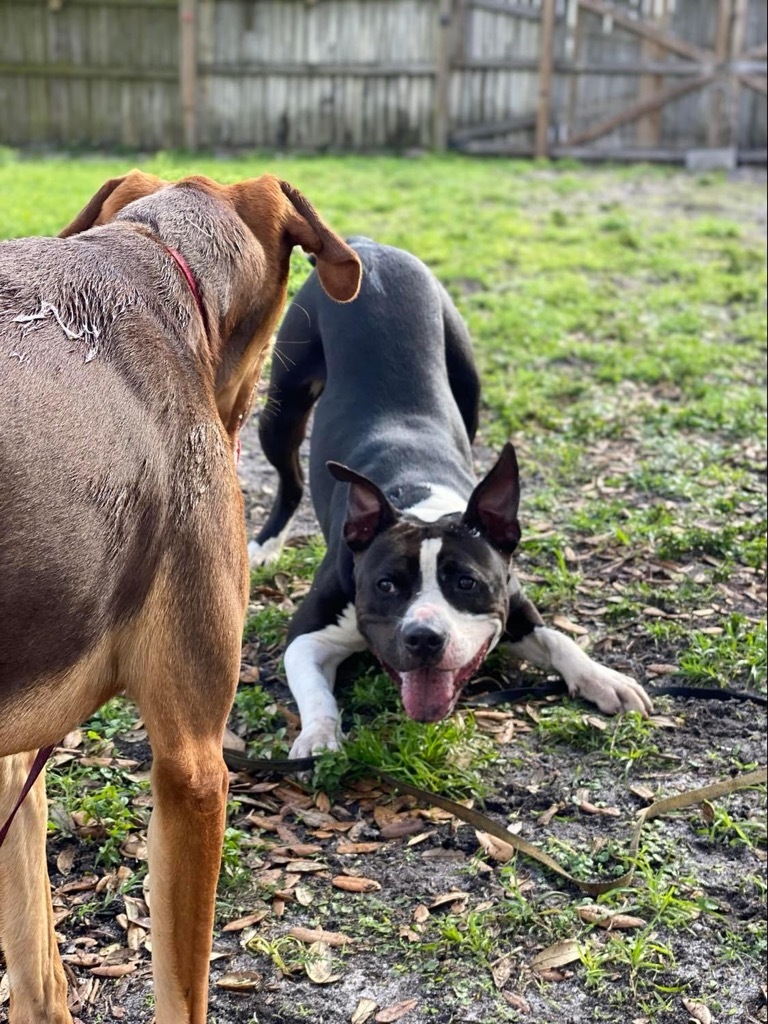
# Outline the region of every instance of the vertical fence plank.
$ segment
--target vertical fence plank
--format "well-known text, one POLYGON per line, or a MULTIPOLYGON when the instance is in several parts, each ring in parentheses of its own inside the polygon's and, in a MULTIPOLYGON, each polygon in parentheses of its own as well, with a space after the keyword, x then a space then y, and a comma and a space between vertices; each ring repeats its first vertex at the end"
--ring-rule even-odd
MULTIPOLYGON (((661 137, 662 111, 658 110, 645 115, 638 120, 636 129, 638 144, 642 146, 655 147, 659 145, 661 137)), ((658 74, 644 74, 640 77, 638 97, 642 101, 662 90, 664 82, 663 76, 658 74)), ((644 38, 641 42, 641 57, 643 61, 659 62, 665 58, 665 50, 654 41, 644 38)), ((653 11, 656 16, 653 26, 665 31, 669 26, 669 2, 665 1, 660 11, 654 3, 653 11)))
POLYGON ((535 155, 538 159, 548 155, 548 136, 550 120, 553 62, 554 27, 556 10, 555 5, 556 0, 542 0, 539 64, 538 104, 536 120, 535 155))
MULTIPOLYGON (((743 51, 748 11, 748 0, 736 0, 730 30, 730 37, 728 43, 728 51, 731 61, 738 60, 743 51)), ((740 138, 739 110, 740 106, 740 84, 738 76, 734 74, 730 77, 729 114, 729 130, 732 145, 738 146, 740 138)))
POLYGON ((449 119, 448 107, 451 63, 451 56, 453 48, 453 0, 437 0, 438 12, 438 20, 436 67, 434 92, 433 148, 442 152, 447 148, 449 119))
POLYGON ((180 33, 179 64, 179 81, 182 115, 182 134, 184 147, 190 151, 197 148, 197 27, 196 22, 197 0, 179 0, 179 29, 180 33))
MULTIPOLYGON (((707 129, 707 144, 712 148, 730 144, 729 135, 730 119, 727 114, 730 96, 730 83, 726 78, 722 78, 712 87, 710 114, 707 129)), ((727 58, 733 18, 733 0, 718 0, 714 46, 715 60, 718 65, 723 65, 727 58)))

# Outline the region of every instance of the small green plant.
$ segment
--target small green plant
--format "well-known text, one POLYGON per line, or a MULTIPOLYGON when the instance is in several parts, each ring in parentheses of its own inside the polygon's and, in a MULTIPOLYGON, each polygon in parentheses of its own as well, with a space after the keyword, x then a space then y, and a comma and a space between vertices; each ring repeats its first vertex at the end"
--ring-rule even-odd
MULTIPOLYGON (((489 921, 490 914, 474 910, 460 916, 448 915, 436 921, 436 929, 442 941, 450 945, 455 945, 461 951, 465 951, 483 964, 487 964, 491 958, 499 929, 489 921)), ((424 947, 429 950, 429 943, 424 947)))
POLYGON ((246 738, 248 755, 257 758, 287 758, 289 747, 286 736, 286 723, 269 691, 257 683, 252 685, 241 685, 236 694, 232 713, 232 717, 236 730, 246 738))
POLYGON ((732 848, 742 846, 752 850, 758 846, 765 848, 766 838, 766 822, 749 819, 737 820, 726 807, 719 803, 711 809, 711 820, 697 826, 696 830, 697 834, 704 837, 713 843, 723 844, 732 848))
POLYGON ((487 791, 481 770, 494 760, 492 741, 477 730, 473 716, 469 714, 457 714, 440 722, 423 724, 404 717, 403 713, 384 712, 367 724, 358 719, 353 733, 341 751, 323 754, 315 770, 315 787, 330 793, 337 793, 341 782, 363 777, 370 768, 378 768, 414 785, 450 797, 462 799, 470 795, 481 796, 487 791))

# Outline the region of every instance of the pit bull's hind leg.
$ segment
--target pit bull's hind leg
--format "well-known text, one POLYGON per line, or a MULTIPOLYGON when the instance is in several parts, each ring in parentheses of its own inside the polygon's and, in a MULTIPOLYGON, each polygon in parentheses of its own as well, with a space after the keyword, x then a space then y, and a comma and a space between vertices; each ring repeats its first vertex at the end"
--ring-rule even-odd
POLYGON ((305 436, 312 407, 322 392, 325 379, 325 369, 320 338, 309 335, 305 311, 290 307, 273 355, 273 363, 266 405, 259 418, 259 438, 266 457, 279 473, 278 492, 267 520, 255 540, 249 544, 249 559, 251 566, 274 562, 280 554, 290 523, 303 495, 304 479, 299 457, 299 449, 305 436), (289 341, 294 337, 305 341, 289 341))

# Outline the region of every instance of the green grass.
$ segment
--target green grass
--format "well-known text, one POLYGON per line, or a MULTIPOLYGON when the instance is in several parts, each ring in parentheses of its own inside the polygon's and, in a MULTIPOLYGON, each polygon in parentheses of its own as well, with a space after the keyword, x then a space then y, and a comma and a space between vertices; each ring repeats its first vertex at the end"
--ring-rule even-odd
MULTIPOLYGON (((559 613, 587 626, 597 655, 639 674, 659 662, 675 682, 766 689, 765 307, 765 240, 756 215, 763 188, 714 174, 695 178, 662 167, 603 167, 428 156, 417 159, 246 156, 230 160, 162 153, 140 161, 143 169, 171 178, 194 172, 230 182, 271 170, 301 188, 340 234, 361 234, 417 252, 445 284, 470 328, 484 385, 480 443, 493 449, 512 437, 518 450, 523 486, 520 563, 526 589, 546 614, 559 613)), ((431 913, 417 942, 401 937, 424 890, 350 900, 309 879, 316 898, 309 909, 288 907, 293 920, 350 932, 361 948, 339 955, 340 968, 375 949, 377 963, 423 987, 425 1021, 485 999, 494 1020, 522 1020, 496 990, 490 973, 501 957, 512 957, 514 990, 542 1000, 532 1018, 562 1019, 548 1009, 563 991, 587 1000, 593 1020, 669 1022, 681 1014, 681 996, 703 997, 718 1020, 742 1011, 743 983, 696 988, 687 966, 689 953, 753 977, 765 957, 765 793, 756 791, 648 825, 643 834, 635 886, 598 897, 597 906, 646 920, 636 931, 607 933, 579 918, 579 908, 592 903, 518 857, 490 873, 466 826, 442 836, 446 846, 472 851, 458 877, 471 893, 465 911, 431 913), (527 965, 536 949, 568 938, 580 943, 572 977, 553 986, 533 979, 527 965)), ((639 781, 663 793, 753 766, 759 713, 733 711, 734 735, 702 733, 691 707, 660 701, 660 712, 675 719, 675 731, 631 715, 598 728, 592 712, 568 700, 514 711, 531 729, 497 749, 470 716, 424 727, 404 719, 394 685, 363 657, 348 668, 341 696, 348 742, 342 755, 325 759, 314 783, 344 801, 344 782, 377 765, 428 789, 488 804, 581 875, 613 874, 626 867, 626 833, 639 805, 627 787, 639 781), (572 801, 574 787, 585 788, 598 806, 620 805, 621 818, 587 823, 572 801), (553 801, 561 805, 546 830, 537 823, 553 801)), ((24 160, 3 149, 0 153, 0 238, 59 231, 104 182, 138 162, 127 158, 24 160)), ((98 870, 117 866, 126 833, 145 828, 145 782, 116 766, 84 767, 75 761, 48 772, 54 837, 71 841, 73 815, 93 826, 88 838, 74 832, 98 870)), ((279 676, 287 623, 323 555, 321 542, 288 547, 277 565, 255 572, 244 636, 270 674, 279 676)), ((219 909, 231 918, 252 908, 251 874, 273 840, 240 826, 243 806, 234 800, 224 847, 219 909)), ((269 684, 241 685, 231 721, 255 756, 285 756, 292 739, 269 684)), ((84 754, 107 757, 135 720, 131 705, 112 701, 83 728, 84 754)), ((269 970, 301 973, 306 953, 273 922, 251 942, 251 952, 269 970)), ((427 890, 419 848, 401 847, 394 855, 427 890)), ((293 255, 289 293, 295 294, 310 269, 302 253, 293 255)), ((500 651, 488 663, 489 675, 516 673, 500 651)))

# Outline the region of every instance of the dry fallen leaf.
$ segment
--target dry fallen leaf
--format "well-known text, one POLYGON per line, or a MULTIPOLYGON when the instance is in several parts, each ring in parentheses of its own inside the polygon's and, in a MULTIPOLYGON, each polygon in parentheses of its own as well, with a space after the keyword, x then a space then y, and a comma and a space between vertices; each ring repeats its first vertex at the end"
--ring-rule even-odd
MULTIPOLYGON (((241 668, 239 676, 239 681, 242 683, 254 683, 259 681, 260 675, 258 666, 252 665, 246 665, 241 668)), ((244 745, 242 748, 238 747, 234 749, 245 749, 244 745)), ((229 746, 230 744, 225 742, 224 746, 229 746)), ((228 729, 226 733, 230 733, 228 729)))
POLYGON ((383 1009, 374 1017, 376 1024, 390 1024, 402 1018, 418 1005, 419 999, 410 999, 390 1006, 383 1009))
POLYGON ((584 722, 599 731, 606 731, 608 726, 606 720, 595 715, 587 715, 583 717, 584 722))
POLYGON ((286 870, 296 874, 303 873, 312 873, 324 870, 327 866, 320 862, 309 860, 293 860, 285 864, 286 870))
POLYGON ((538 973, 565 965, 579 959, 579 945, 575 939, 565 939, 557 942, 539 952, 532 960, 530 964, 531 968, 538 973))
POLYGON ((337 844, 336 851, 337 855, 355 855, 366 854, 376 852, 381 849, 383 844, 377 841, 365 842, 355 842, 341 841, 337 844))
POLYGON ((396 820, 382 826, 380 830, 381 836, 385 839, 393 839, 413 835, 424 830, 424 822, 417 818, 405 817, 401 819, 396 820))
POLYGON ((502 993, 505 1000, 512 1008, 523 1014, 526 1014, 530 1012, 530 1005, 524 997, 516 993, 509 993, 506 992, 502 993))
POLYGON ((142 927, 129 922, 127 929, 127 935, 126 939, 128 948, 135 952, 139 952, 143 947, 148 934, 148 931, 142 927))
POLYGON ((648 786, 638 783, 633 783, 628 786, 630 792, 649 803, 653 802, 655 797, 654 791, 648 786))
POLYGON ((299 905, 306 907, 312 903, 314 899, 314 893, 307 886, 297 885, 294 891, 294 896, 299 905))
POLYGON ((700 812, 703 820, 709 823, 713 822, 715 819, 715 811, 714 807, 710 801, 704 800, 700 805, 700 812))
POLYGON ((647 926, 647 921, 638 917, 621 914, 612 914, 595 907, 580 907, 578 911, 579 917, 584 921, 598 926, 607 930, 613 930, 617 929, 624 930, 647 926))
POLYGON ((149 918, 149 911, 146 902, 141 898, 137 898, 124 894, 124 902, 127 920, 148 930, 151 926, 149 918))
POLYGON ((129 834, 121 845, 120 850, 125 856, 138 860, 146 861, 148 859, 147 842, 146 838, 136 834, 129 834))
POLYGON ((323 985, 338 980, 338 976, 333 976, 333 959, 331 949, 327 943, 320 941, 316 941, 309 946, 307 959, 305 963, 305 971, 310 980, 316 984, 323 985))
POLYGON ((340 932, 336 932, 326 931, 322 929, 310 929, 299 926, 295 926, 286 934, 302 942, 312 944, 318 942, 322 942, 331 947, 341 947, 353 942, 352 938, 340 932))
MULTIPOLYGON (((246 741, 227 727, 224 732, 223 743, 223 747, 240 751, 245 751, 246 747, 246 741)), ((241 671, 240 682, 249 681, 244 679, 241 671)))
POLYGON ((677 673, 678 669, 676 665, 668 663, 654 663, 646 666, 645 670, 647 674, 656 676, 669 674, 672 675, 677 673))
POLYGON ((618 808, 612 807, 599 807, 586 800, 582 800, 578 805, 579 809, 585 813, 594 815, 603 816, 619 817, 621 813, 618 808))
POLYGON ((589 631, 584 627, 574 623, 565 616, 559 614, 554 616, 553 621, 554 625, 566 632, 578 636, 582 636, 587 635, 589 631))
POLYGON ((429 919, 429 911, 426 905, 420 904, 413 910, 413 919, 416 923, 423 924, 429 919))
POLYGON ((563 805, 559 803, 554 803, 537 818, 537 825, 545 827, 549 825, 554 817, 563 807, 563 805))
POLYGON ((314 797, 315 806, 323 813, 329 813, 332 805, 330 799, 326 793, 322 792, 317 792, 314 797))
POLYGON ((495 987, 500 990, 505 986, 511 975, 515 966, 515 957, 509 954, 501 957, 491 965, 491 972, 495 987))
POLYGON ((63 875, 67 875, 71 871, 77 850, 77 847, 73 845, 68 845, 58 854, 56 862, 57 870, 63 875))
POLYGON ((253 992, 260 991, 263 985, 263 979, 262 975, 255 972, 244 971, 242 972, 232 972, 224 975, 215 982, 216 986, 227 991, 242 992, 253 992))
POLYGON ((377 881, 361 877, 342 875, 334 877, 331 881, 334 887, 350 892, 361 893, 369 893, 381 890, 381 884, 377 881))
POLYGON ((91 968, 90 973, 98 977, 115 978, 120 978, 135 971, 138 965, 129 962, 120 964, 103 965, 98 967, 91 968))
POLYGON ((429 909, 435 909, 446 904, 451 904, 464 902, 469 899, 470 894, 462 891, 453 890, 439 895, 429 904, 429 909))
POLYGON ((556 983, 565 980, 567 975, 558 969, 550 968, 542 968, 535 971, 539 979, 546 982, 556 983))
POLYGON ((243 930, 245 928, 260 923, 269 913, 269 908, 263 908, 249 915, 230 921, 221 928, 222 932, 231 932, 243 930))
POLYGON ((685 1009, 692 1019, 699 1024, 712 1024, 712 1018, 710 1010, 703 1004, 697 1001, 683 998, 682 1002, 685 1009))
POLYGON ((481 832, 476 830, 475 835, 480 845, 490 858, 499 863, 505 864, 514 857, 516 852, 513 846, 487 833, 481 832))
POLYGON ((648 722, 659 728, 674 729, 681 728, 683 724, 683 719, 679 718, 673 718, 667 715, 655 714, 649 717, 648 722))
POLYGON ((366 1024, 375 1011, 378 1004, 373 1000, 363 996, 359 1001, 357 1006, 350 1019, 350 1024, 366 1024))

